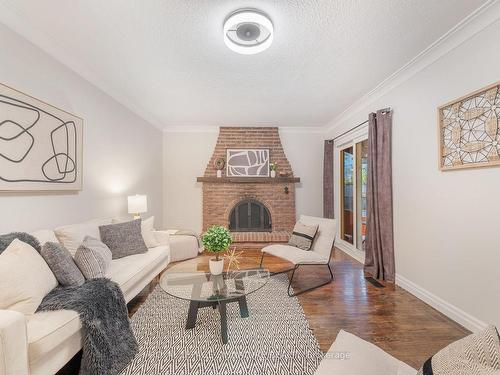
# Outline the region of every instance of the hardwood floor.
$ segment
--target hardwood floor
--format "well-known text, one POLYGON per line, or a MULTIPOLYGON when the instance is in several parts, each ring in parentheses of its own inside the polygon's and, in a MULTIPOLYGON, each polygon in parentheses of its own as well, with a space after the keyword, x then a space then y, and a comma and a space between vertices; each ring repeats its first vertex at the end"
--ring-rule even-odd
MULTIPOLYGON (((448 344, 467 335, 469 331, 446 317, 401 288, 388 283, 384 288, 377 288, 365 279, 362 265, 341 251, 335 248, 331 261, 335 278, 331 284, 298 296, 303 309, 322 350, 327 352, 339 331, 343 329, 377 345, 392 355, 418 369, 427 358, 448 344)), ((293 286, 296 291, 318 283, 328 278, 327 266, 300 267, 295 276, 293 286)), ((272 256, 266 257, 263 265, 272 271, 278 271, 290 268, 290 264, 272 256)), ((150 292, 149 286, 129 303, 130 316, 134 314, 150 292)), ((244 255, 260 261, 260 250, 246 250, 244 255)))

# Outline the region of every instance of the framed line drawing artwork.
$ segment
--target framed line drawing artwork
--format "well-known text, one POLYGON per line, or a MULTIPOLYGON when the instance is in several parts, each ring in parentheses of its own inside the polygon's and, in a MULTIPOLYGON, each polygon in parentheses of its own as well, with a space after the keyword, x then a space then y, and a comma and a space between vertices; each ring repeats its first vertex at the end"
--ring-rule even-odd
POLYGON ((79 117, 4 85, 0 84, 0 191, 64 191, 81 190, 83 181, 83 119, 79 117))

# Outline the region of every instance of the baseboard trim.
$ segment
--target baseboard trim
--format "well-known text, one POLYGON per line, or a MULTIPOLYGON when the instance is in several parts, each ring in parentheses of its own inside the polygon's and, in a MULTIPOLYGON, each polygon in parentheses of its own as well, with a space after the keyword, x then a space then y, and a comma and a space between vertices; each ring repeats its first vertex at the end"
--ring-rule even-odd
POLYGON ((453 320, 474 333, 482 330, 487 327, 486 323, 476 318, 455 306, 432 293, 399 274, 396 274, 396 284, 407 291, 434 308, 449 318, 453 320))

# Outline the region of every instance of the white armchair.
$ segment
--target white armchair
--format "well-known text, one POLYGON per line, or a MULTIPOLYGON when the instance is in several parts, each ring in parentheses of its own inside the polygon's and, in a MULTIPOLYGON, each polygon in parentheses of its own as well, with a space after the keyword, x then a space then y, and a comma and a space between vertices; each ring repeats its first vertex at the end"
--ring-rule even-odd
POLYGON ((270 254, 286 260, 292 263, 294 267, 285 271, 274 273, 275 274, 292 271, 288 288, 288 296, 294 296, 312 290, 330 283, 333 279, 333 274, 331 269, 329 263, 335 240, 337 229, 335 220, 323 218, 301 215, 299 221, 306 225, 318 225, 318 231, 314 239, 311 249, 307 251, 285 244, 270 245, 262 249, 262 255, 260 264, 262 265, 265 254, 270 254), (326 265, 330 273, 330 279, 322 284, 300 291, 296 293, 291 293, 291 286, 295 272, 300 266, 305 266, 307 265, 326 265))

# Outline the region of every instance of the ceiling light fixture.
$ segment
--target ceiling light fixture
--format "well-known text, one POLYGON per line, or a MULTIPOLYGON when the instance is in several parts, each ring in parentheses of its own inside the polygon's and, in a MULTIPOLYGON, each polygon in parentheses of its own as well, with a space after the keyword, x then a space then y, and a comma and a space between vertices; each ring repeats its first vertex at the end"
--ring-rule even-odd
POLYGON ((224 41, 227 47, 233 51, 242 54, 250 55, 259 53, 269 48, 273 41, 273 25, 268 16, 258 10, 248 9, 243 9, 235 12, 228 16, 224 24, 224 41))

